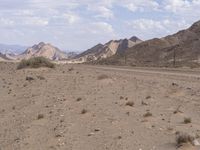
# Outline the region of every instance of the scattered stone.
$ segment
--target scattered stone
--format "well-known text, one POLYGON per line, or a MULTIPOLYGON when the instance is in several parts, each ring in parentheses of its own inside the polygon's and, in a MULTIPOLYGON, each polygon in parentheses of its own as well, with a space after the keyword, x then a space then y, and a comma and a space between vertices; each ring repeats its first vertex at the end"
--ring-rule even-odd
POLYGON ((88 111, 85 109, 84 108, 81 112, 81 114, 86 114, 88 111))
POLYGON ((67 70, 69 71, 73 71, 75 69, 72 67, 67 70))
POLYGON ((35 79, 34 78, 29 76, 27 76, 26 79, 27 81, 31 81, 35 79))
POLYGON ((80 97, 75 100, 77 101, 81 101, 83 99, 80 97))
POLYGON ((143 101, 141 103, 142 105, 146 105, 147 106, 149 104, 143 101))
POLYGON ((151 97, 152 96, 147 96, 146 99, 150 99, 151 97))
POLYGON ((134 102, 130 101, 126 103, 126 107, 127 106, 133 107, 134 106, 134 102))
POLYGON ((44 115, 43 114, 39 114, 37 118, 39 120, 44 118, 44 115))
POLYGON ((96 133, 92 132, 87 135, 90 136, 91 136, 95 134, 96 133))
POLYGON ((45 80, 45 77, 41 76, 37 76, 37 78, 41 80, 45 80))
POLYGON ((172 86, 178 86, 178 84, 176 83, 172 83, 172 86))
POLYGON ((148 112, 144 114, 143 117, 151 117, 152 115, 152 113, 148 112))

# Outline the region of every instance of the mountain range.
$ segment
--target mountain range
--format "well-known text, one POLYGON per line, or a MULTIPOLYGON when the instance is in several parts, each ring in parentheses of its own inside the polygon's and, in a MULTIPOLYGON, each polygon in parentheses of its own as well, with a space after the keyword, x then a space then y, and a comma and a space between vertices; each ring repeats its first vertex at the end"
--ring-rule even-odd
POLYGON ((26 50, 27 48, 27 46, 15 45, 1 44, 0 45, 0 52, 4 54, 6 53, 10 53, 19 54, 26 50))
POLYGON ((38 43, 40 44, 33 45, 33 46, 28 48, 26 51, 16 57, 19 59, 29 59, 27 58, 42 56, 47 58, 51 60, 62 60, 67 59, 70 57, 66 54, 68 53, 63 52, 56 47, 48 43, 47 44, 43 42, 38 43))
POLYGON ((182 30, 172 35, 167 36, 162 38, 155 38, 150 40, 144 41, 135 36, 129 39, 112 40, 104 44, 98 44, 91 48, 79 54, 73 52, 67 53, 63 52, 56 47, 50 44, 42 42, 26 49, 23 53, 16 55, 12 53, 0 53, 0 60, 16 60, 27 59, 31 57, 43 56, 52 60, 63 61, 67 63, 85 63, 104 64, 121 65, 144 66, 159 66, 164 67, 187 66, 199 66, 200 62, 200 21, 198 21, 188 28, 189 29, 182 30))
POLYGON ((38 44, 36 44, 31 47, 28 48, 23 52, 19 54, 17 54, 9 52, 1 53, 0 58, 5 61, 6 60, 17 60, 28 59, 32 57, 41 57, 39 56, 45 57, 51 60, 58 61, 65 60, 73 58, 76 54, 75 52, 71 52, 67 53, 62 51, 56 47, 48 43, 41 42, 38 44))
POLYGON ((134 36, 135 37, 130 38, 130 39, 112 40, 103 45, 104 44, 98 44, 91 48, 76 56, 75 59, 79 62, 88 62, 93 61, 100 60, 111 57, 117 53, 122 53, 127 49, 134 46, 135 45, 142 42, 140 39, 134 36))
POLYGON ((195 23, 191 26, 191 27, 185 30, 180 31, 175 34, 171 35, 161 38, 156 38, 142 42, 129 48, 123 53, 117 53, 111 57, 108 58, 103 60, 93 62, 99 64, 125 65, 140 66, 158 66, 162 67, 189 66, 199 66, 200 62, 200 21, 199 21, 195 23))

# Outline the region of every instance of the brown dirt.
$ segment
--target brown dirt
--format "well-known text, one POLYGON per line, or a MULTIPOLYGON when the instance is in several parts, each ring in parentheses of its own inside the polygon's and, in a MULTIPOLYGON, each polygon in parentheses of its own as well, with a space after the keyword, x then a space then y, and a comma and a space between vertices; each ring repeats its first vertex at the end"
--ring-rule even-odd
POLYGON ((200 75, 199 71, 191 72, 170 71, 156 70, 148 71, 140 70, 104 68, 80 65, 74 65, 72 71, 68 71, 71 65, 60 65, 53 69, 39 68, 41 69, 34 69, 16 70, 16 64, 4 63, 0 63, 0 149, 5 150, 176 150, 175 135, 175 131, 183 131, 192 134, 200 134, 200 98, 200 75), (193 121, 187 125, 183 123, 185 117, 190 117, 193 121), (98 81, 98 76, 103 75, 109 77, 98 81), (148 111, 153 116, 143 117, 148 111), (27 82, 26 76, 35 78, 27 82), (126 105, 129 101, 135 104, 132 106, 126 105), (173 112, 179 108, 177 113, 173 112), (77 101, 78 97, 81 100, 77 101))

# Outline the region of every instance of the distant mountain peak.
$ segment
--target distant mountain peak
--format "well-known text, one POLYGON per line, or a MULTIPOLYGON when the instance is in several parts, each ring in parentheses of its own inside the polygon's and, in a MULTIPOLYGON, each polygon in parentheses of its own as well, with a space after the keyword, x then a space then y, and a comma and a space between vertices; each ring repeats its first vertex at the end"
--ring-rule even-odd
POLYGON ((68 59, 67 53, 63 52, 56 47, 52 45, 49 43, 39 42, 41 43, 36 44, 31 47, 30 47, 23 53, 18 57, 21 59, 26 59, 32 57, 38 57, 40 56, 45 57, 52 60, 61 60, 68 59))
POLYGON ((128 40, 134 41, 132 42, 142 41, 142 40, 135 36, 133 36, 128 40))
POLYGON ((123 53, 129 48, 141 42, 141 40, 135 36, 130 39, 129 39, 111 40, 107 42, 107 43, 103 45, 104 44, 98 44, 95 46, 91 48, 76 56, 75 58, 82 61, 83 62, 99 60, 110 57, 116 54, 117 53, 123 53))
POLYGON ((0 44, 0 52, 3 53, 9 53, 7 52, 12 53, 14 53, 19 54, 24 51, 27 47, 26 46, 14 45, 4 44, 0 44))
MULTIPOLYGON (((174 34, 161 38, 156 38, 145 41, 133 46, 126 51, 125 55, 114 55, 113 57, 108 58, 105 60, 99 61, 99 63, 104 64, 104 63, 109 64, 113 64, 114 61, 116 65, 123 64, 128 65, 143 66, 170 67, 187 66, 191 67, 192 66, 200 66, 200 21, 197 21, 190 27, 188 29, 182 30, 174 34), (123 59, 126 55, 126 60, 123 59)), ((138 38, 137 37, 133 37, 129 39, 137 42, 138 38)))

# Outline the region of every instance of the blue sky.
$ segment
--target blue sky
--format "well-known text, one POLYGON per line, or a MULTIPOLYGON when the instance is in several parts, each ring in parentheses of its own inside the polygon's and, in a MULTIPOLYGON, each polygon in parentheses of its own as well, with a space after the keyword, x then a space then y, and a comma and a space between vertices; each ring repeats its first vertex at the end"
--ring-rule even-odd
POLYGON ((104 43, 112 39, 128 38, 134 35, 144 40, 150 39, 156 37, 160 37, 177 32, 177 31, 188 27, 196 21, 200 20, 200 0, 0 0, 0 43, 9 44, 32 45, 41 41, 52 43, 61 49, 67 51, 80 51, 88 49, 98 43, 104 43))

